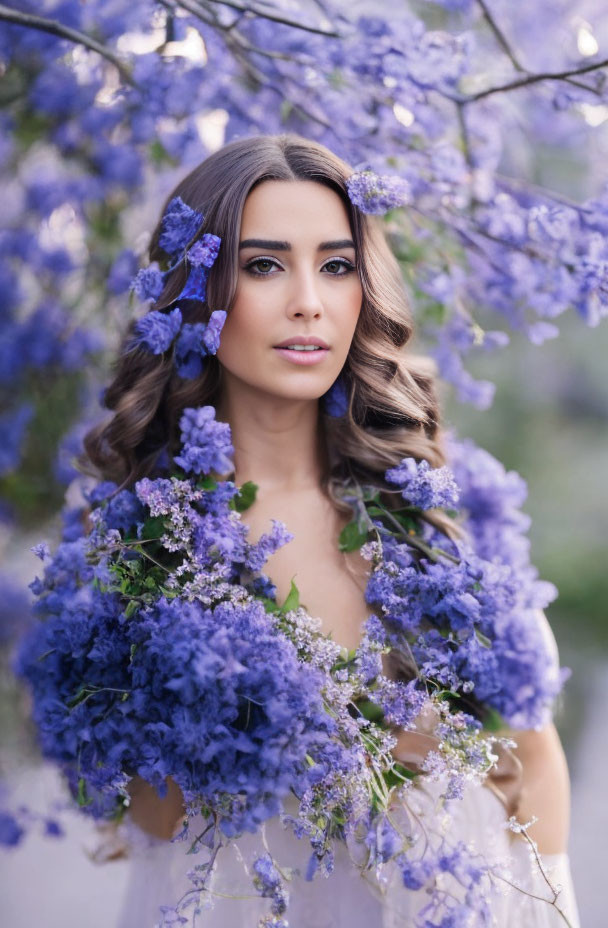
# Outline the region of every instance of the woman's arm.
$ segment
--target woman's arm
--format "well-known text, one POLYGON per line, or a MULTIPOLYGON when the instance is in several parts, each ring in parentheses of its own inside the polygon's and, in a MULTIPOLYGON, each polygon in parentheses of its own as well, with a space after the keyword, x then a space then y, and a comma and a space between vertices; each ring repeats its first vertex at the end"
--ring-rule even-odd
POLYGON ((157 793, 156 789, 139 776, 135 776, 128 784, 127 789, 131 798, 128 813, 133 821, 144 831, 160 839, 170 840, 173 836, 177 825, 180 819, 185 813, 182 790, 170 776, 165 779, 168 787, 166 797, 160 798, 157 793))
POLYGON ((570 783, 567 762, 555 724, 551 723, 541 730, 511 731, 505 733, 518 744, 514 751, 522 763, 523 773, 522 793, 516 817, 519 822, 525 823, 535 816, 539 819, 529 830, 529 834, 537 843, 539 852, 543 854, 555 854, 567 851, 570 822, 570 783))

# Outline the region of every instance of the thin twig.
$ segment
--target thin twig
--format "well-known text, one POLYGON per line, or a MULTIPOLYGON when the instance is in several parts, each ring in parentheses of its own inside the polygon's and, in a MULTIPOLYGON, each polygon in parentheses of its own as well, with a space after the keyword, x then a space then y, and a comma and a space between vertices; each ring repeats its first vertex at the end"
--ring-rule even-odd
POLYGON ((545 81, 558 80, 564 80, 568 78, 578 76, 602 69, 608 66, 608 58, 596 63, 557 72, 542 72, 534 74, 529 73, 522 77, 502 84, 490 87, 476 93, 459 97, 449 97, 452 99, 468 104, 501 92, 506 92, 545 81))
POLYGON ((495 20, 493 15, 487 6, 485 0, 477 0, 478 5, 482 11, 483 16, 498 42, 516 70, 524 73, 526 70, 520 63, 505 36, 495 20))
POLYGON ((138 86, 125 64, 107 47, 81 31, 65 25, 57 21, 36 15, 19 11, 0 5, 0 19, 18 25, 44 32, 66 39, 96 52, 109 61, 117 68, 124 81, 134 87, 138 86))
MULTIPOLYGON (((236 0, 203 0, 202 5, 209 3, 228 7, 242 13, 246 13, 264 19, 325 37, 332 38, 340 38, 342 37, 337 31, 329 31, 289 19, 277 13, 262 10, 256 7, 242 4, 236 0)), ((177 5, 182 5, 182 0, 176 0, 177 5)))

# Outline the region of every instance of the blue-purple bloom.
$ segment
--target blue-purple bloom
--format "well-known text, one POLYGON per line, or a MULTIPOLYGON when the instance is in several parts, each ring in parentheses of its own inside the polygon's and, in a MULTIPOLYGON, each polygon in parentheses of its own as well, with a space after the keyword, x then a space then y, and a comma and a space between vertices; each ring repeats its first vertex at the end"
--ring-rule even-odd
POLYGON ((212 312, 202 337, 206 349, 209 354, 216 354, 219 347, 220 339, 220 335, 227 316, 226 311, 222 310, 217 310, 212 312))
POLYGON ((194 379, 202 374, 203 366, 203 359, 207 352, 202 338, 206 328, 204 323, 198 322, 193 324, 185 323, 182 327, 175 345, 175 367, 179 376, 186 379, 194 379))
POLYGON ((349 391, 345 379, 341 374, 322 397, 325 411, 328 415, 338 418, 342 417, 348 412, 349 398, 349 391))
POLYGON ((196 241, 187 252, 187 257, 191 265, 196 266, 202 266, 209 268, 213 265, 219 253, 219 249, 221 242, 221 238, 216 235, 209 233, 205 233, 201 239, 196 241))
POLYGON ((388 175, 379 175, 372 171, 366 170, 351 175, 346 181, 349 197, 352 203, 365 213, 382 214, 391 209, 405 205, 410 202, 411 196, 410 184, 402 177, 388 175))
POLYGON ((182 322, 182 315, 180 309, 176 307, 168 313, 157 311, 150 312, 137 321, 135 328, 136 335, 133 340, 133 344, 144 347, 155 354, 161 354, 168 350, 180 329, 182 322))
POLYGON ((386 471, 386 479, 402 487, 402 497, 412 505, 424 510, 436 507, 451 508, 458 504, 459 490, 452 473, 447 466, 432 468, 427 460, 416 461, 413 457, 402 459, 399 465, 386 471))
POLYGON ((231 441, 230 426, 226 423, 215 421, 215 409, 212 405, 185 409, 180 420, 182 448, 181 454, 175 457, 175 462, 188 473, 199 474, 207 474, 213 471, 223 474, 233 470, 232 456, 234 451, 231 441))
POLYGON ((162 292, 166 275, 159 268, 157 262, 153 262, 148 267, 140 269, 131 283, 129 289, 133 290, 141 301, 156 301, 162 292))
POLYGON ((159 239, 160 246, 169 256, 173 258, 182 253, 199 229, 203 221, 203 215, 190 207, 179 196, 174 198, 169 202, 162 219, 161 226, 162 230, 159 239))
POLYGON ((203 265, 198 266, 193 266, 190 270, 185 285, 178 295, 178 299, 191 299, 203 302, 206 300, 206 287, 208 271, 203 265))

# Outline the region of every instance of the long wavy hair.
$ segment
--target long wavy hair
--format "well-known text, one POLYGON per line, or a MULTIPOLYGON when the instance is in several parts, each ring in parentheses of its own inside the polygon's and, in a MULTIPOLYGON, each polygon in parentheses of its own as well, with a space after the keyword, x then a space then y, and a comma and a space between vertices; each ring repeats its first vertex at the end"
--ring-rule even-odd
MULTIPOLYGON (((405 349, 413 334, 413 321, 399 265, 388 244, 380 219, 360 212, 349 200, 346 182, 354 170, 323 145, 290 133, 242 139, 227 144, 190 172, 168 196, 161 213, 176 195, 205 218, 193 241, 209 231, 221 237, 220 253, 209 274, 206 301, 179 301, 184 322, 206 322, 213 310, 230 310, 236 292, 241 216, 246 199, 255 186, 267 180, 318 182, 334 191, 344 204, 349 218, 363 294, 362 307, 342 374, 349 393, 348 412, 342 417, 329 419, 321 402, 318 411, 325 440, 326 464, 322 487, 339 510, 345 510, 337 489, 348 478, 389 490, 382 474, 408 455, 437 467, 445 463, 436 386, 436 369, 432 359, 413 355, 405 349)), ((171 354, 155 355, 132 344, 136 319, 127 328, 102 405, 113 411, 112 419, 91 429, 84 439, 85 454, 78 460, 82 470, 125 487, 154 472, 163 452, 171 460, 179 445, 179 418, 185 407, 217 404, 222 388, 222 366, 215 356, 207 356, 201 376, 190 381, 177 376, 171 354)), ((151 309, 170 311, 187 279, 184 261, 167 277, 163 291, 151 309)), ((159 246, 160 220, 150 241, 149 259, 167 268, 169 259, 159 246)), ((437 511, 430 520, 452 537, 461 533, 452 520, 437 511)), ((394 489, 387 502, 396 498, 394 489)))

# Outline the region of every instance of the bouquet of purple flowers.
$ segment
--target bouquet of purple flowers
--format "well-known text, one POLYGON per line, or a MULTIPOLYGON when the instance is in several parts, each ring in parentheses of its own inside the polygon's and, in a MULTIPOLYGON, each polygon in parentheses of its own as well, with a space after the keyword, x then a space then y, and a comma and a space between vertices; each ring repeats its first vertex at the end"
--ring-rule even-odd
MULTIPOLYGON (((164 794, 168 775, 182 788, 186 810, 182 840, 194 815, 202 814, 209 823, 204 843, 194 839, 191 849, 216 857, 220 847, 283 811, 283 799, 296 796, 299 814, 283 819, 310 842, 309 875, 331 872, 334 843, 358 832, 368 850, 365 866, 378 872, 386 865, 398 866, 406 889, 429 885, 428 926, 457 909, 456 899, 433 884, 448 859, 460 884, 466 871, 468 905, 486 913, 490 869, 462 864, 474 852, 454 843, 450 857, 396 829, 389 814, 396 800, 406 803, 417 776, 446 777, 446 796, 459 797, 466 781, 481 781, 493 768, 499 722, 526 728, 546 721, 563 679, 533 614, 554 597, 554 587, 537 580, 527 560, 514 507, 521 485, 495 492, 492 541, 484 540, 484 506, 474 508, 482 490, 479 472, 498 463, 453 449, 454 472, 407 458, 386 473, 385 487, 344 486, 354 517, 339 539, 344 551, 359 547, 372 564, 366 596, 371 608, 359 648, 349 652, 334 642, 300 603, 295 584, 285 602, 277 603, 275 585, 261 570, 269 556, 292 537, 278 520, 254 545, 240 514, 255 500, 255 484, 236 485, 230 478, 232 449, 229 425, 216 421, 213 406, 185 410, 180 421, 182 446, 171 475, 140 480, 129 490, 104 481, 88 491, 90 531, 67 534, 52 558, 43 544, 36 551, 48 561, 43 576, 32 583, 37 621, 16 653, 15 671, 30 684, 42 753, 61 767, 78 806, 98 819, 120 821, 129 805, 128 782, 137 774, 164 794), (415 731, 421 713, 434 715, 439 735, 421 770, 400 762, 393 754, 396 728, 415 731), (469 540, 453 541, 438 530, 428 511, 442 509, 454 519, 460 494, 467 504, 469 540), (409 660, 410 679, 388 679, 383 670, 383 655, 395 652, 409 660), (385 505, 392 486, 400 505, 385 505)), ((266 925, 286 926, 288 891, 273 860, 264 854, 254 864, 255 891, 272 899, 266 925)), ((210 863, 197 869, 192 892, 163 908, 166 925, 209 892, 210 863)))

